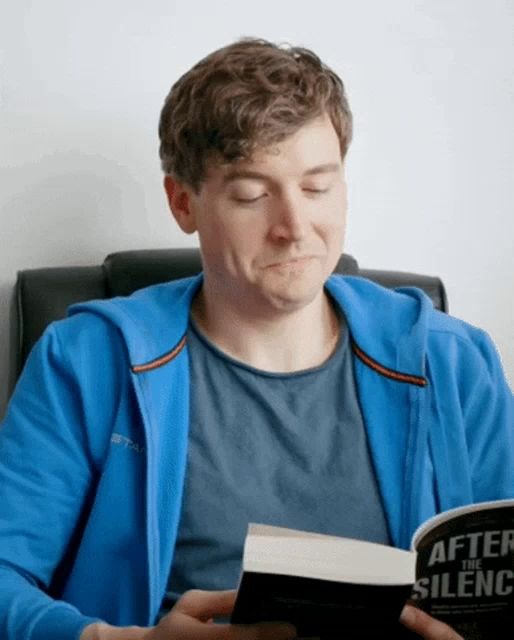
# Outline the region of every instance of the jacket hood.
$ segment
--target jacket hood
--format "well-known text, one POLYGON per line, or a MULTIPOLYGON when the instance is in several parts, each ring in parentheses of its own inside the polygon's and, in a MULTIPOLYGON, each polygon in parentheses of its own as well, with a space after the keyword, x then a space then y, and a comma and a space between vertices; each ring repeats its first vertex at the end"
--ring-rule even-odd
POLYGON ((326 283, 327 290, 340 305, 345 314, 353 340, 354 348, 363 355, 391 372, 396 372, 407 377, 424 378, 426 371, 426 353, 429 316, 434 307, 431 299, 420 289, 413 287, 407 287, 391 290, 364 278, 351 276, 343 277, 332 276, 326 283))
MULTIPOLYGON (((326 290, 343 310, 351 333, 354 349, 364 362, 382 372, 417 378, 423 378, 425 374, 425 353, 427 337, 428 311, 433 308, 430 298, 417 288, 387 289, 361 277, 332 275, 326 282, 326 290)), ((203 280, 201 275, 152 286, 138 291, 130 296, 80 303, 69 308, 69 315, 85 312, 97 314, 114 325, 124 338, 133 370, 137 373, 157 367, 171 360, 184 344, 184 337, 187 330, 191 303, 203 280)))

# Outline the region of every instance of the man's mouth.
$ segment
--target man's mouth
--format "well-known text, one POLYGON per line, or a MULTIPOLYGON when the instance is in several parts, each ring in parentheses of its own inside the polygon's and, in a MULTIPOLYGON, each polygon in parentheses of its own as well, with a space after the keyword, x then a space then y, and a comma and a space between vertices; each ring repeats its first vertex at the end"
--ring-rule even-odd
POLYGON ((306 264, 313 259, 313 256, 298 256, 300 257, 285 258, 285 259, 270 263, 267 268, 277 268, 298 267, 302 266, 306 264))

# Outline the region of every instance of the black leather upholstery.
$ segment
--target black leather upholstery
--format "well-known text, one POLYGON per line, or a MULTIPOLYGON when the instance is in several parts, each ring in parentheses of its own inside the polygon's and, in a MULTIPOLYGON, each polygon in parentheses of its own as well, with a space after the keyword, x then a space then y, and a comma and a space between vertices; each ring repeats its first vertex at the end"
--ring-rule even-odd
MULTIPOLYGON (((107 298, 119 295, 128 295, 137 289, 157 283, 194 275, 202 269, 199 250, 193 249, 138 250, 117 252, 108 255, 102 265, 87 267, 65 267, 24 270, 18 272, 16 291, 18 343, 16 368, 18 375, 33 345, 51 321, 65 317, 67 307, 76 302, 97 298, 107 298)), ((366 277, 390 288, 401 286, 416 286, 422 288, 432 299, 435 307, 443 311, 448 310, 445 288, 439 277, 393 271, 360 269, 356 260, 351 256, 343 254, 336 268, 335 272, 366 277)))

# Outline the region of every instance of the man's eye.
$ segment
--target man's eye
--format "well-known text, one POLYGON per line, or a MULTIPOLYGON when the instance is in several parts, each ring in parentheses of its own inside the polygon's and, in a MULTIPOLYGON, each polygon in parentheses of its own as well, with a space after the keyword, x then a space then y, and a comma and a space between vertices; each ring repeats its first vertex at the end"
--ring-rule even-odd
POLYGON ((262 194, 255 197, 249 198, 238 196, 234 196, 234 200, 239 203, 245 203, 247 204, 256 202, 262 198, 264 198, 266 194, 262 194))
POLYGON ((315 194, 321 194, 326 193, 330 190, 327 188, 319 188, 305 187, 303 190, 308 193, 315 194))

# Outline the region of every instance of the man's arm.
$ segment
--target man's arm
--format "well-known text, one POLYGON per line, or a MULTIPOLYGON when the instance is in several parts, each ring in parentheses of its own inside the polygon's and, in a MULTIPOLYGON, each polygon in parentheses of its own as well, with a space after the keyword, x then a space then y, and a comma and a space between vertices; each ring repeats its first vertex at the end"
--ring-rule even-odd
POLYGON ((464 324, 464 332, 453 336, 442 331, 436 332, 437 345, 432 351, 429 362, 433 384, 438 387, 434 408, 439 414, 439 429, 432 429, 429 435, 435 451, 447 450, 448 460, 441 456, 433 457, 440 483, 441 507, 445 509, 456 505, 452 501, 452 487, 469 485, 469 501, 476 502, 514 497, 514 397, 508 385, 497 349, 487 332, 464 324))
POLYGON ((119 628, 100 623, 87 626, 79 640, 291 640, 296 637, 295 628, 288 624, 274 623, 254 625, 243 625, 216 624, 211 620, 217 616, 229 616, 233 608, 236 595, 236 591, 204 591, 197 590, 187 592, 181 597, 168 615, 162 618, 157 626, 150 628, 133 627, 119 628))
POLYGON ((43 640, 51 634, 54 639, 74 637, 79 629, 95 620, 95 616, 84 616, 75 608, 50 596, 58 567, 62 567, 63 558, 70 545, 96 472, 84 432, 80 396, 55 331, 50 329, 32 351, 15 391, 0 429, 0 638, 7 640, 28 639, 43 640))

